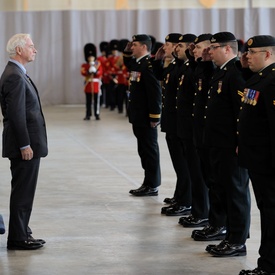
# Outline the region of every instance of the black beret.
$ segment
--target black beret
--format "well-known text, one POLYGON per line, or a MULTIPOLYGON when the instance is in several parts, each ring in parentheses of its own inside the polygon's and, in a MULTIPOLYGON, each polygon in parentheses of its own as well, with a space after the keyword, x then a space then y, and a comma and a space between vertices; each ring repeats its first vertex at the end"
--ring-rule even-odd
POLYGON ((179 33, 172 33, 168 34, 165 38, 165 42, 177 43, 179 42, 179 38, 183 35, 179 33))
POLYGON ((95 45, 91 43, 87 43, 84 47, 84 54, 86 62, 88 62, 88 57, 93 56, 96 58, 97 57, 96 52, 96 47, 95 45))
POLYGON ((109 45, 110 47, 111 52, 113 50, 118 50, 119 44, 119 40, 114 39, 112 40, 111 40, 109 45))
POLYGON ((232 33, 228 32, 220 32, 215 34, 210 38, 210 42, 213 43, 222 43, 226 42, 237 41, 236 37, 232 33))
POLYGON ((197 37, 196 35, 192 34, 188 34, 190 33, 186 34, 185 34, 180 37, 179 38, 178 42, 191 43, 193 43, 197 37))
POLYGON ((250 37, 252 38, 248 39, 247 44, 248 48, 266 47, 267 46, 275 46, 275 37, 268 35, 257 35, 259 36, 250 37))
POLYGON ((143 34, 137 34, 139 35, 134 35, 132 38, 133 41, 139 41, 137 42, 147 41, 151 41, 151 37, 149 35, 143 34))
POLYGON ((197 44, 204 41, 208 40, 209 41, 212 37, 213 35, 209 33, 204 33, 206 34, 202 34, 197 37, 194 42, 196 44, 197 44))

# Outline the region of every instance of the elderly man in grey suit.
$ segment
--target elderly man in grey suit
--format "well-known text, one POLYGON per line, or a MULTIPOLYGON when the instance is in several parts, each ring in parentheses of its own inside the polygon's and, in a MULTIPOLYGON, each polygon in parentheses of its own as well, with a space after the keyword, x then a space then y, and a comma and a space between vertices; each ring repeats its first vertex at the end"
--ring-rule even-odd
POLYGON ((10 216, 9 222, 7 248, 11 250, 31 250, 41 248, 45 242, 43 239, 33 239, 29 226, 29 222, 32 210, 38 175, 40 162, 40 158, 48 155, 46 128, 39 97, 37 89, 31 79, 27 76, 25 65, 30 62, 34 61, 37 52, 29 34, 16 34, 10 38, 7 44, 7 51, 10 58, 0 79, 0 98, 3 117, 3 147, 2 156, 10 160, 11 177, 10 216))

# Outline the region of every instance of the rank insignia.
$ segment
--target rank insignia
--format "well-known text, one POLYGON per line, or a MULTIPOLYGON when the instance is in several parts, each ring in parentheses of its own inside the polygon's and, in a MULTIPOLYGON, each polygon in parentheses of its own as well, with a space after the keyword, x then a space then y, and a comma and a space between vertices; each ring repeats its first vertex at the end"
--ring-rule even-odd
POLYGON ((130 81, 134 81, 139 82, 140 81, 141 73, 142 72, 132 71, 130 73, 130 81))
POLYGON ((219 81, 218 84, 218 88, 217 93, 220 94, 221 93, 222 85, 222 81, 219 81))
POLYGON ((273 100, 273 105, 275 105, 275 100, 273 100))
POLYGON ((198 82, 198 90, 201 91, 202 89, 202 79, 199 79, 198 82))
POLYGON ((260 93, 261 92, 251 89, 245 88, 242 99, 242 103, 243 102, 247 104, 255 106, 257 104, 260 93))

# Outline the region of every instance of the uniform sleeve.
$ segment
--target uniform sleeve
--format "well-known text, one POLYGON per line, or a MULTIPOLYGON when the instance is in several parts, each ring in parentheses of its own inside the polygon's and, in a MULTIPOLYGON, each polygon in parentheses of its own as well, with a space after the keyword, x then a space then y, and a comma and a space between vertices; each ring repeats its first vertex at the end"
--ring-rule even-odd
POLYGON ((149 61, 146 73, 144 73, 145 82, 147 94, 147 98, 149 113, 149 117, 150 121, 154 122, 158 122, 160 121, 161 111, 161 88, 160 83, 157 79, 153 71, 152 65, 149 61))

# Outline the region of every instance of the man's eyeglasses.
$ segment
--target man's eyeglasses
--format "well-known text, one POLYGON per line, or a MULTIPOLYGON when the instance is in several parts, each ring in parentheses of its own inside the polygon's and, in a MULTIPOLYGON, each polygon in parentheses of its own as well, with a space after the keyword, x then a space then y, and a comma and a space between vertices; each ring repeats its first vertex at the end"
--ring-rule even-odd
POLYGON ((248 49, 247 53, 251 54, 251 55, 261 52, 268 52, 265 50, 261 50, 257 51, 250 49, 248 49))
POLYGON ((212 45, 208 48, 210 48, 210 50, 214 50, 220 47, 224 47, 224 45, 218 45, 216 46, 212 45))

